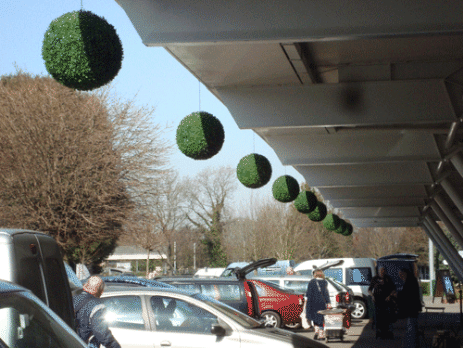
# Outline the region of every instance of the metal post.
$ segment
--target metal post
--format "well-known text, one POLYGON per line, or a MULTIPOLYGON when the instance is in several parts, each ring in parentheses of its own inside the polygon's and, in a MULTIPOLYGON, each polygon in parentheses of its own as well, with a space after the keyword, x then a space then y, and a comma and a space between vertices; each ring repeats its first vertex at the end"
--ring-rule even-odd
POLYGON ((175 271, 177 271, 176 258, 176 241, 174 241, 174 274, 178 273, 175 271))
POLYGON ((193 266, 195 271, 196 269, 196 243, 193 243, 194 258, 193 261, 194 265, 193 266))
POLYGON ((439 218, 445 225, 458 244, 459 244, 462 249, 463 247, 463 238, 459 233, 445 213, 434 200, 429 204, 433 210, 439 218))
POLYGON ((446 215, 461 237, 463 237, 463 225, 460 220, 455 214, 445 201, 445 200, 442 195, 442 194, 439 193, 434 196, 434 199, 446 215))
POLYGON ((451 157, 450 160, 453 165, 458 172, 463 178, 463 158, 461 154, 459 153, 457 153, 457 154, 451 157))
POLYGON ((437 223, 433 219, 426 215, 425 219, 428 223, 431 228, 431 232, 435 232, 436 241, 438 242, 440 241, 441 246, 447 251, 447 255, 443 254, 446 256, 448 262, 451 267, 455 272, 460 280, 463 280, 463 271, 460 266, 463 264, 463 261, 461 257, 452 245, 447 237, 437 223))
MULTIPOLYGON (((430 283, 429 287, 430 291, 430 295, 432 296, 434 292, 433 291, 433 282, 435 278, 434 261, 434 249, 432 240, 429 238, 429 251, 428 255, 429 259, 429 277, 430 283)), ((427 233, 428 235, 429 236, 429 233, 427 233)))
POLYGON ((448 179, 445 179, 440 182, 441 185, 457 207, 459 209, 462 214, 463 212, 463 200, 448 179))
POLYGON ((437 232, 434 229, 429 223, 428 221, 424 220, 423 221, 423 226, 427 232, 428 235, 431 239, 441 254, 447 261, 449 265, 452 269, 456 269, 455 266, 453 259, 449 255, 448 249, 444 248, 444 247, 443 243, 439 240, 437 236, 437 232))

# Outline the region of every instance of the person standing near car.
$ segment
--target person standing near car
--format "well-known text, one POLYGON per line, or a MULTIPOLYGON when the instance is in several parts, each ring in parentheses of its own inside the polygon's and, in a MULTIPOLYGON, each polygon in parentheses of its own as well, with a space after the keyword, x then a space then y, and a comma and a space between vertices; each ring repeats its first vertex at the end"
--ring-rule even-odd
POLYGON ((394 302, 396 294, 396 288, 394 283, 387 273, 386 268, 382 267, 378 269, 378 275, 374 276, 371 281, 368 291, 372 296, 375 308, 375 315, 376 337, 383 339, 393 339, 393 334, 390 328, 395 317, 394 308, 394 302))
POLYGON ((417 342, 418 315, 422 310, 422 304, 420 298, 419 285, 417 279, 411 271, 407 269, 400 269, 399 276, 404 283, 402 290, 398 292, 398 298, 399 310, 402 317, 407 319, 406 334, 404 338, 403 347, 406 348, 417 348, 417 342))
POLYGON ((331 309, 330 299, 328 289, 328 284, 325 279, 324 272, 317 268, 313 273, 314 278, 309 281, 306 296, 307 300, 306 309, 306 314, 307 320, 313 322, 315 333, 314 339, 324 339, 325 335, 323 327, 324 319, 324 315, 318 313, 320 310, 331 309))
POLYGON ((89 348, 98 348, 102 345, 107 348, 121 348, 121 346, 113 336, 104 319, 105 311, 105 306, 100 298, 104 290, 104 282, 99 276, 91 276, 83 287, 83 291, 81 294, 74 296, 73 300, 76 318, 77 334, 81 337, 83 341, 87 343, 89 348))

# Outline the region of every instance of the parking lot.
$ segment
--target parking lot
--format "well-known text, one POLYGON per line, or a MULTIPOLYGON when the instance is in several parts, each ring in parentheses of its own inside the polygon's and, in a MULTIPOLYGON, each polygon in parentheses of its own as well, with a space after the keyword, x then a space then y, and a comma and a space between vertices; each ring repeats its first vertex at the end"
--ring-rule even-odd
MULTIPOLYGON (((441 331, 447 331, 449 335, 456 335, 463 343, 463 331, 459 329, 460 323, 460 303, 448 304, 441 303, 440 298, 436 298, 432 304, 432 297, 424 297, 426 307, 433 308, 428 310, 427 314, 425 308, 419 317, 420 348, 428 348, 432 347, 434 336, 441 331), (443 313, 437 308, 444 307, 443 313)), ((406 321, 400 318, 394 325, 394 339, 390 340, 381 340, 375 338, 375 332, 368 320, 353 320, 351 328, 347 332, 343 341, 331 341, 327 343, 327 346, 335 348, 348 347, 366 348, 371 347, 375 347, 394 348, 402 346, 402 340, 405 334, 406 321)), ((314 334, 313 331, 300 331, 302 335, 313 338, 314 334)))

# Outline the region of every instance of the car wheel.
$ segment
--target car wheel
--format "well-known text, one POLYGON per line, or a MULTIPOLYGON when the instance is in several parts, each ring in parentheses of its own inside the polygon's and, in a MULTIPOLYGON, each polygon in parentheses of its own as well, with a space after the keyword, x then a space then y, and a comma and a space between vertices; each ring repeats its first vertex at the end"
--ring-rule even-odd
POLYGON ((355 299, 353 303, 353 304, 355 307, 355 308, 351 313, 351 317, 354 319, 365 319, 367 315, 367 309, 366 305, 364 301, 359 299, 355 299))
POLYGON ((281 326, 281 319, 278 313, 277 313, 269 311, 262 313, 261 317, 264 321, 266 327, 272 327, 277 328, 281 326))
POLYGON ((289 324, 285 324, 285 328, 286 327, 290 329, 297 329, 301 327, 301 323, 287 323, 289 324))

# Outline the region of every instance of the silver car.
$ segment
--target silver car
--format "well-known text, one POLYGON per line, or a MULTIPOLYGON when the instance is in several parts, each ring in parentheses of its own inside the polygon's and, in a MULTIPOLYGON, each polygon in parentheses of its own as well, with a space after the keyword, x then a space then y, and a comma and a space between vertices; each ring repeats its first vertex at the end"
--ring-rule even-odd
POLYGON ((85 348, 87 346, 65 322, 30 291, 16 284, 4 281, 0 281, 0 348, 18 347, 37 348, 85 348))
POLYGON ((261 323, 242 313, 220 302, 201 294, 192 294, 178 289, 156 288, 131 288, 108 288, 102 296, 107 309, 105 318, 112 332, 123 348, 141 348, 166 347, 176 348, 223 347, 237 348, 256 347, 294 348, 325 347, 325 345, 304 336, 281 329, 267 328, 261 323))

